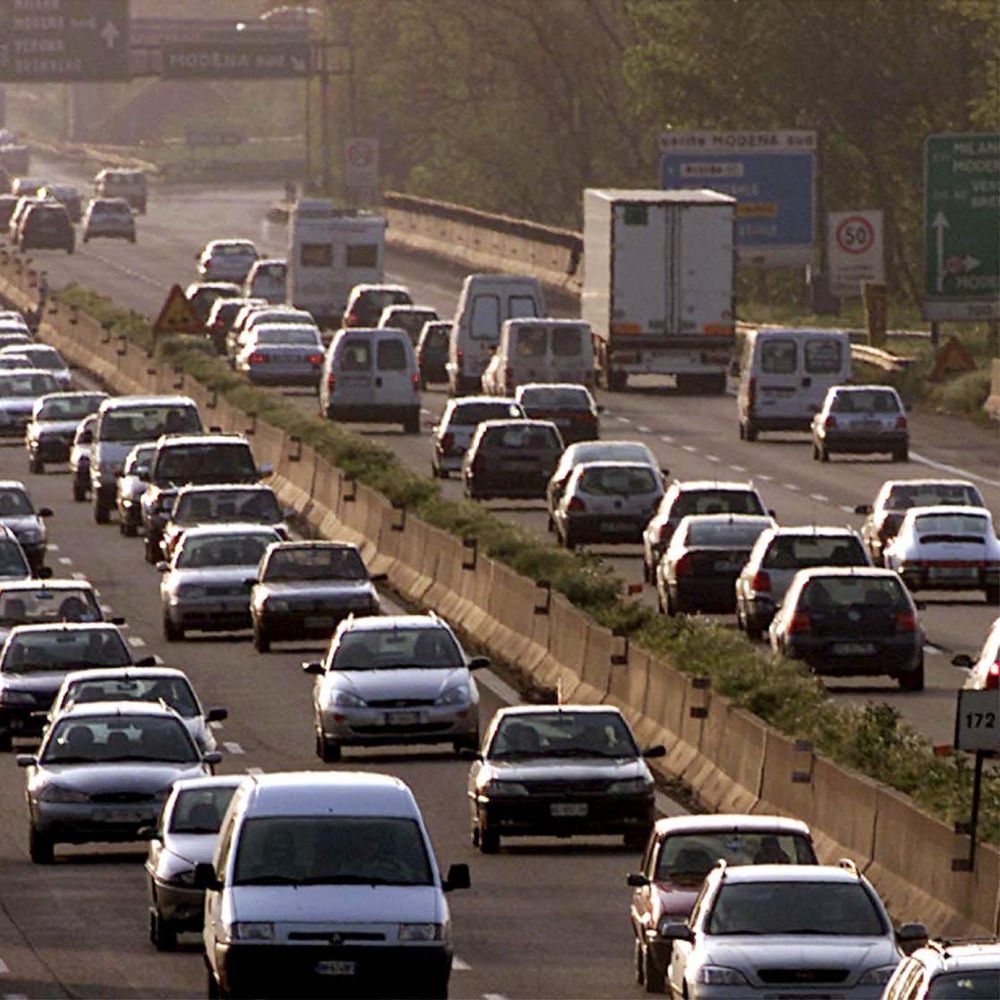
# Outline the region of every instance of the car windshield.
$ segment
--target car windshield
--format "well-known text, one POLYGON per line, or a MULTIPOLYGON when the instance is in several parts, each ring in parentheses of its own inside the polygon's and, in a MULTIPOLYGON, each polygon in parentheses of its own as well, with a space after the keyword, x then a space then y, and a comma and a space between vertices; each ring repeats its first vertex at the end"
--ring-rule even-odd
POLYGON ((631 468, 611 467, 602 467, 586 469, 581 473, 578 485, 581 491, 592 495, 603 496, 623 496, 659 492, 659 484, 651 469, 644 466, 631 468))
POLYGON ((705 929, 709 935, 741 935, 880 936, 888 933, 883 920, 869 892, 861 883, 814 882, 787 881, 723 884, 716 898, 705 929))
POLYGON ((182 492, 178 497, 171 518, 175 523, 192 524, 211 522, 249 522, 273 524, 282 520, 282 514, 276 496, 269 488, 248 490, 226 489, 215 491, 182 492))
POLYGON ((169 832, 176 834, 217 834, 220 827, 222 819, 236 789, 235 785, 183 789, 177 794, 170 817, 169 832))
POLYGON ((519 402, 525 410, 590 410, 592 406, 592 400, 588 391, 582 387, 560 387, 556 388, 526 388, 519 394, 519 402))
POLYGON ((100 621, 102 617, 100 609, 93 592, 89 587, 48 589, 42 584, 36 589, 18 589, 11 591, 0 592, 0 623, 8 626, 20 624, 38 624, 57 621, 78 622, 89 622, 100 621))
POLYGON ((257 333, 255 339, 257 345, 280 345, 303 346, 320 346, 318 334, 312 330, 292 329, 264 329, 257 333))
POLYGON ((204 443, 169 446, 160 449, 158 457, 155 461, 154 478, 157 483, 184 482, 223 482, 242 479, 256 479, 257 471, 250 448, 245 444, 222 444, 209 442, 204 443))
POLYGON ((836 394, 831 402, 830 411, 840 413, 864 413, 885 414, 898 413, 900 409, 899 402, 894 392, 872 389, 860 389, 847 392, 841 392, 836 394))
POLYGON ((796 569, 817 566, 863 566, 868 564, 863 547, 859 539, 853 536, 802 536, 780 535, 773 538, 763 558, 762 565, 764 569, 796 569))
POLYGON ((799 600, 800 604, 814 612, 861 606, 871 609, 908 609, 909 605, 900 580, 896 577, 859 575, 849 576, 816 577, 807 581, 802 590, 799 600))
POLYGON ((466 403, 455 406, 447 422, 448 426, 460 426, 465 427, 474 426, 485 420, 513 417, 520 417, 522 413, 521 409, 514 403, 498 401, 496 402, 486 402, 466 403))
POLYGON ((199 759, 198 752, 186 729, 178 719, 138 715, 121 715, 68 718, 56 721, 51 735, 46 741, 41 760, 42 764, 142 761, 177 763, 196 763, 199 759))
POLYGON ((39 372, 29 372, 17 373, 0 371, 0 398, 36 398, 56 390, 58 385, 55 379, 50 374, 39 372))
POLYGON ((185 537, 176 560, 176 567, 186 569, 231 566, 257 566, 268 545, 277 540, 274 533, 263 534, 229 535, 185 537))
POLYGON ((202 431, 201 422, 196 409, 191 406, 153 406, 125 407, 110 409, 103 414, 98 436, 105 441, 147 441, 154 440, 163 434, 196 433, 202 431))
POLYGON ((83 678, 76 681, 66 690, 60 706, 62 710, 76 704, 104 701, 117 701, 164 702, 184 718, 191 718, 200 714, 196 699, 187 678, 173 674, 157 674, 154 670, 144 671, 142 676, 133 675, 127 678, 83 678))
POLYGON ((726 547, 747 549, 751 548, 761 533, 769 526, 768 522, 761 521, 756 523, 736 522, 723 522, 695 523, 688 526, 686 544, 692 547, 726 547))
POLYGON ((995 964, 992 968, 979 968, 940 974, 931 979, 926 996, 926 1000, 994 1000, 1000 993, 1000 975, 995 964))
POLYGON ((49 399, 42 402, 37 414, 37 419, 45 421, 78 421, 95 412, 100 403, 106 397, 100 396, 68 396, 49 399))
POLYGON ((985 506, 980 491, 970 484, 930 483, 920 484, 900 484, 892 487, 884 503, 885 510, 903 511, 913 507, 944 505, 985 506))
POLYGON ((0 539, 0 577, 11 578, 25 578, 31 575, 30 569, 19 543, 13 538, 0 539))
POLYGON ((461 651, 449 630, 443 627, 396 628, 352 630, 344 634, 336 648, 331 665, 331 670, 371 670, 408 668, 451 669, 461 667, 464 662, 461 651))
POLYGON ((921 543, 942 542, 983 544, 987 533, 987 519, 982 516, 958 514, 928 514, 916 517, 914 529, 921 543))
POLYGON ((756 514, 765 514, 766 510, 755 492, 748 490, 690 490, 679 493, 672 507, 671 516, 677 518, 687 515, 721 513, 756 514))
POLYGON ((590 712, 555 711, 543 713, 529 713, 508 715, 502 719, 491 741, 488 753, 489 758, 544 756, 637 757, 638 749, 634 739, 622 716, 615 712, 590 712))
POLYGON ((117 629, 107 628, 43 631, 24 634, 11 634, 4 646, 0 670, 9 673, 28 673, 50 671, 66 671, 79 668, 127 666, 131 664, 131 657, 127 646, 117 629))
POLYGON ((0 519, 7 517, 29 516, 34 514, 34 508, 25 491, 21 489, 0 489, 0 519))
POLYGON ((368 573, 358 551, 352 546, 321 546, 284 547, 273 550, 264 569, 263 580, 267 582, 336 580, 358 581, 368 579, 368 573))
POLYGON ((432 870, 422 831, 414 819, 394 816, 352 816, 323 815, 262 817, 248 819, 242 826, 234 865, 233 884, 433 885, 432 870))
POLYGON ((658 854, 654 878, 659 881, 670 881, 694 886, 699 884, 721 858, 729 865, 773 864, 817 864, 817 859, 808 838, 802 835, 763 830, 759 831, 721 831, 682 833, 666 837, 663 841, 658 854))

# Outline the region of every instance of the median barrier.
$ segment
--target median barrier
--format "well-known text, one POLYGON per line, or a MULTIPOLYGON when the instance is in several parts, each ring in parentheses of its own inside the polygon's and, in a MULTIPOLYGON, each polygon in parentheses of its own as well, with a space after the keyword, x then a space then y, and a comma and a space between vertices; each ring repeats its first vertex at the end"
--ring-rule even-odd
POLYGON ((618 707, 626 717, 638 737, 641 724, 649 717, 644 714, 649 669, 653 658, 642 649, 632 647, 630 651, 628 664, 623 669, 617 669, 612 672, 607 701, 618 707))
POLYGON ((582 677, 583 683, 578 690, 574 700, 586 703, 597 704, 606 700, 610 687, 612 671, 628 669, 624 664, 612 665, 612 657, 622 655, 623 639, 613 635, 610 630, 588 622, 584 618, 588 631, 585 656, 582 662, 582 677))
POLYGON ((533 679, 540 686, 554 693, 560 703, 569 703, 576 700, 576 693, 581 685, 580 667, 585 661, 589 629, 585 618, 561 595, 553 593, 550 606, 550 624, 548 652, 539 664, 533 679))
POLYGON ((818 831, 816 837, 818 848, 824 860, 833 861, 846 854, 866 869, 873 857, 878 796, 882 787, 876 782, 849 771, 822 757, 816 757, 813 762, 811 787, 813 791, 811 821, 818 831))
POLYGON ((488 610, 489 597, 494 577, 497 571, 497 564, 487 556, 480 556, 477 560, 474 568, 464 572, 461 578, 461 595, 463 599, 463 606, 458 615, 457 620, 459 627, 485 645, 489 643, 494 627, 500 627, 500 623, 491 617, 488 610))
POLYGON ((636 731, 642 741, 648 743, 663 742, 668 755, 664 762, 664 769, 677 774, 668 764, 671 753, 678 742, 684 705, 685 684, 683 676, 677 671, 666 666, 662 659, 650 657, 648 669, 644 701, 636 731))
POLYGON ((698 789, 699 800, 713 812, 750 812, 758 800, 764 760, 765 736, 763 725, 735 708, 725 699, 713 696, 709 702, 698 755, 683 775, 683 781, 698 789))

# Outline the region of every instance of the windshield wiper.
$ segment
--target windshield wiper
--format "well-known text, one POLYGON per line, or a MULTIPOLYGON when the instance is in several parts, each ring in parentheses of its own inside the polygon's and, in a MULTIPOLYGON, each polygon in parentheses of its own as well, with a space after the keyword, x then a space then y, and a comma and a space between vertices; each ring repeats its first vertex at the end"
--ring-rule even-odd
POLYGON ((568 748, 554 749, 547 751, 547 755, 556 756, 579 756, 592 757, 613 758, 626 757, 630 755, 622 752, 608 751, 578 747, 566 747, 568 748))
POLYGON ((165 764, 171 764, 194 763, 193 761, 187 761, 161 756, 151 756, 144 754, 125 754, 112 757, 105 757, 98 761, 102 763, 109 762, 145 762, 165 764))
POLYGON ((310 877, 299 880, 299 884, 306 885, 318 885, 322 884, 339 885, 408 885, 420 884, 411 880, 391 879, 375 876, 351 875, 331 875, 329 876, 318 876, 310 877))
POLYGON ((278 874, 271 874, 267 875, 254 876, 236 879, 234 885, 298 885, 303 884, 302 880, 290 876, 278 874))
POLYGON ((55 757, 44 758, 38 762, 44 765, 71 764, 84 763, 88 764, 102 762, 94 758, 89 758, 81 756, 59 756, 55 757))

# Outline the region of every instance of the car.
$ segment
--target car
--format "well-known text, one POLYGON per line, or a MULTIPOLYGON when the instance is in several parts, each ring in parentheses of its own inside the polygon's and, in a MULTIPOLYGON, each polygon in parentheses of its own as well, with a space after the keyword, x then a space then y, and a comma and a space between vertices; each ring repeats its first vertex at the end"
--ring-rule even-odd
POLYGON ((241 239, 218 239, 208 242, 197 258, 197 268, 201 281, 222 281, 239 283, 234 295, 243 296, 242 286, 252 266, 260 257, 259 252, 252 241, 241 239))
POLYGON ((31 339, 29 325, 23 314, 17 310, 6 309, 8 310, 0 310, 0 333, 6 333, 19 331, 25 334, 29 340, 31 339))
POLYGON ((203 929, 204 890, 194 887, 195 865, 211 862, 222 820, 236 789, 243 781, 244 775, 215 775, 175 781, 150 838, 147 857, 144 867, 148 877, 149 899, 149 934, 151 943, 160 951, 172 951, 177 945, 177 934, 186 931, 199 931, 203 929))
POLYGON ((996 535, 990 512, 985 508, 962 506, 938 505, 911 508, 907 511, 897 534, 883 551, 884 566, 899 573, 911 592, 922 590, 966 591, 983 590, 987 604, 995 608, 1000 602, 1000 542, 996 535))
POLYGON ((124 239, 132 243, 136 242, 136 225, 131 206, 125 198, 93 198, 88 204, 83 220, 82 239, 84 243, 96 238, 113 238, 124 239))
POLYGON ((766 508, 763 500, 752 483, 705 480, 676 481, 669 486, 656 512, 643 531, 643 553, 644 577, 647 583, 655 583, 656 569, 681 519, 687 515, 721 513, 774 516, 774 511, 766 508))
POLYGON ((0 523, 0 584, 9 580, 26 579, 33 575, 32 569, 16 536, 13 531, 0 523))
POLYGON ((324 346, 316 325, 260 324, 248 332, 234 360, 234 370, 247 375, 249 381, 256 384, 289 385, 303 384, 315 387, 318 383, 324 358, 324 346))
POLYGON ((134 664, 130 648, 118 627, 112 623, 52 623, 14 626, 0 651, 0 750, 10 750, 12 737, 35 737, 44 730, 45 716, 66 675, 74 670, 126 666, 151 666, 155 662, 151 656, 134 664))
POLYGON ((141 499, 147 488, 150 465, 156 446, 154 442, 135 446, 126 456, 121 472, 117 478, 115 500, 115 506, 118 513, 119 529, 122 535, 131 537, 136 535, 142 523, 141 512, 141 499))
POLYGON ((561 543, 569 550, 582 543, 637 543, 641 541, 643 529, 657 507, 664 491, 660 471, 643 462, 635 463, 602 461, 581 463, 574 467, 560 499, 551 515, 555 531, 561 543))
POLYGON ((94 702, 161 702, 175 711, 202 752, 214 751, 217 747, 210 723, 225 721, 229 714, 223 707, 203 708, 186 674, 179 669, 157 666, 97 668, 66 674, 49 711, 49 723, 76 705, 94 702))
POLYGON ((345 328, 355 327, 376 328, 378 319, 386 307, 396 305, 412 305, 413 301, 409 289, 404 285, 381 283, 364 283, 353 286, 343 314, 341 326, 345 328))
POLYGON ((488 419, 524 418, 523 411, 512 401, 483 396, 467 396, 457 399, 450 399, 446 404, 441 419, 433 428, 433 452, 431 464, 432 475, 437 478, 448 478, 452 471, 461 471, 465 454, 479 424, 488 419))
POLYGON ((48 183, 38 190, 38 197, 46 200, 58 202, 65 206, 71 222, 76 223, 80 222, 82 211, 81 197, 78 189, 70 185, 48 183))
POLYGON ((18 176, 13 180, 11 189, 13 193, 21 197, 28 196, 33 196, 38 197, 41 190, 45 187, 47 182, 43 178, 26 176, 18 176))
POLYGON ((427 323, 439 321, 438 312, 429 306, 406 304, 390 304, 383 309, 374 325, 381 328, 392 328, 403 329, 409 336, 413 345, 417 347, 421 332, 427 323))
POLYGON ((589 323, 570 319, 512 318, 501 325, 499 338, 481 378, 482 391, 487 394, 513 396, 519 386, 532 383, 581 385, 588 388, 594 386, 594 366, 593 335, 589 323))
POLYGON ((766 815, 717 814, 676 816, 657 820, 643 854, 641 869, 628 875, 627 884, 633 889, 629 912, 634 939, 633 966, 637 982, 649 992, 664 992, 673 941, 661 937, 660 930, 664 925, 682 923, 688 919, 706 877, 721 858, 729 865, 770 864, 818 864, 809 827, 798 819, 766 815))
POLYGON ((210 775, 212 765, 222 760, 219 751, 202 754, 177 714, 162 704, 147 702, 94 702, 74 706, 54 720, 36 755, 17 754, 17 764, 27 769, 27 799, 30 818, 29 855, 35 864, 52 864, 56 843, 125 842, 140 839, 140 830, 153 825, 176 780, 210 775))
POLYGON ((94 190, 98 197, 123 197, 133 209, 140 214, 145 214, 147 206, 147 182, 145 173, 140 169, 116 168, 104 168, 94 177, 94 190))
POLYGON ((400 779, 383 774, 339 771, 249 775, 233 795, 211 864, 196 865, 194 885, 206 890, 203 939, 210 996, 281 995, 447 996, 453 956, 451 919, 445 894, 470 886, 468 865, 452 865, 442 879, 424 821, 412 792, 400 779), (254 921, 233 922, 235 915, 252 914, 254 921))
POLYGON ((905 408, 894 387, 881 385, 847 386, 833 386, 828 390, 822 406, 812 421, 813 459, 826 463, 832 453, 866 454, 890 452, 893 462, 908 462, 909 448, 909 432, 905 408))
POLYGON ((0 348, 0 356, 7 354, 13 354, 26 357, 28 361, 27 367, 49 372, 56 381, 60 390, 65 391, 69 390, 73 381, 73 377, 69 367, 57 349, 48 345, 40 344, 21 344, 0 348))
POLYGON ((502 837, 538 836, 619 835, 630 849, 642 849, 653 829, 655 784, 646 760, 664 755, 664 748, 659 745, 641 750, 623 714, 612 705, 531 705, 504 707, 495 714, 484 739, 481 753, 474 755, 469 774, 468 787, 473 845, 486 855, 498 852, 502 837))
POLYGON ((735 582, 759 536, 777 525, 768 515, 706 514, 702 515, 687 515, 681 519, 656 569, 657 606, 663 614, 701 612, 730 613, 735 610, 735 582))
POLYGON ((40 370, 29 365, 25 367, 0 371, 0 437, 14 437, 23 438, 27 426, 30 422, 36 402, 41 398, 63 388, 51 372, 40 370))
POLYGON ((30 361, 26 354, 15 353, 8 354, 0 354, 0 370, 10 370, 24 368, 30 366, 30 361))
POLYGON ((45 520, 54 514, 49 507, 42 507, 36 510, 26 488, 22 482, 14 480, 0 481, 0 523, 10 529, 16 537, 35 574, 44 566, 47 543, 47 535, 45 520))
POLYGON ((285 301, 286 291, 287 261, 282 258, 260 258, 253 263, 244 282, 243 294, 247 297, 260 298, 270 303, 279 304, 285 301))
POLYGON ((189 284, 185 290, 185 295, 200 322, 205 325, 212 307, 218 300, 234 299, 242 296, 242 290, 240 285, 232 281, 214 280, 206 280, 189 284))
POLYGON ((547 484, 564 448, 558 429, 552 421, 536 421, 525 419, 492 420, 479 422, 463 460, 462 475, 465 496, 470 499, 509 498, 533 499, 544 497, 547 484))
POLYGON ((867 566, 872 564, 858 534, 851 527, 807 526, 770 528, 760 534, 736 581, 735 590, 737 625, 752 639, 759 639, 767 630, 777 608, 781 603, 795 573, 799 569, 822 566, 867 566))
POLYGON ((886 481, 879 490, 873 503, 855 506, 854 513, 867 516, 861 528, 861 535, 875 566, 883 565, 883 550, 896 535, 907 509, 941 504, 985 507, 985 502, 978 488, 971 482, 952 479, 908 479, 886 481))
MULTIPOLYGON (((0 348, 11 346, 28 346, 36 342, 31 335, 30 330, 11 321, 0 326, 0 348)), ((26 359, 26 354, 21 356, 26 359)))
POLYGON ((227 337, 242 309, 246 306, 260 307, 268 305, 267 300, 260 298, 218 298, 213 302, 205 321, 205 327, 217 354, 226 355, 226 347, 227 337))
POLYGON ((107 395, 101 392, 57 392, 39 398, 33 408, 31 418, 25 433, 25 445, 28 455, 29 471, 36 474, 44 473, 46 463, 63 463, 68 461, 77 429, 81 420, 95 412, 107 395))
POLYGON ((564 383, 529 383, 517 387, 513 397, 529 419, 550 420, 555 423, 565 444, 599 438, 599 413, 604 409, 596 404, 588 388, 583 385, 564 383))
POLYGON ((662 939, 674 942, 665 984, 672 995, 700 998, 834 995, 845 998, 878 998, 907 947, 927 940, 927 930, 920 924, 905 924, 895 931, 887 910, 871 884, 850 861, 837 866, 787 864, 729 865, 722 861, 708 876, 689 922, 668 922, 659 929, 662 939))
POLYGON ((61 249, 72 255, 75 249, 75 232, 67 210, 64 205, 54 202, 37 202, 28 207, 18 225, 17 245, 22 252, 29 249, 61 249))
POLYGON ((902 691, 920 692, 924 685, 924 636, 918 620, 916 605, 899 576, 891 570, 868 567, 822 567, 799 570, 790 584, 784 602, 773 619, 768 631, 771 648, 777 653, 804 661, 815 674, 836 676, 888 676, 896 679, 902 691))
POLYGON ((371 577, 354 544, 331 541, 287 541, 270 545, 260 560, 250 603, 255 648, 260 652, 268 652, 272 642, 286 639, 317 638, 327 639, 340 621, 351 615, 380 615, 380 599, 374 584, 385 579, 384 573, 371 577))
MULTIPOLYGON (((38 578, 0 581, 0 646, 14 627, 27 624, 43 624, 59 622, 101 622, 107 620, 101 606, 97 591, 89 581, 69 578, 47 578, 38 578)), ((124 619, 115 617, 113 624, 124 624, 124 619)))
POLYGON ((225 352, 233 365, 255 326, 264 324, 273 325, 277 324, 316 327, 314 319, 308 311, 285 305, 271 305, 265 304, 247 304, 237 314, 226 335, 225 352))
POLYGON ((959 998, 990 1000, 1000 994, 1000 939, 958 939, 929 940, 926 945, 915 950, 900 962, 882 994, 882 1000, 941 1000, 959 998))
POLYGON ((448 355, 448 347, 451 325, 450 321, 432 321, 424 324, 419 336, 416 349, 422 384, 424 389, 428 384, 448 382, 446 366, 448 355))
POLYGON ((316 678, 312 696, 316 754, 325 764, 340 760, 344 746, 383 746, 388 745, 450 743, 457 753, 479 747, 479 693, 472 672, 490 665, 485 657, 468 657, 448 624, 434 614, 348 617, 336 627, 323 660, 303 663, 303 670, 316 678))
MULTIPOLYGON (((10 222, 12 216, 20 199, 15 195, 7 193, 0 193, 0 233, 5 233, 8 229, 10 222)), ((2 190, 2 183, 0 183, 0 190, 2 190)))
POLYGON ((975 690, 995 690, 1000 687, 1000 616, 993 622, 977 658, 975 660, 967 654, 958 654, 950 660, 953 666, 971 671, 963 687, 975 690))
POLYGON ((189 630, 212 631, 233 631, 251 628, 250 601, 251 579, 255 577, 259 561, 269 545, 280 540, 279 533, 272 528, 237 523, 229 525, 214 525, 188 528, 180 539, 169 563, 159 563, 158 568, 163 574, 160 588, 164 639, 170 642, 181 641, 189 630))
POLYGON ((82 419, 76 427, 69 454, 69 461, 72 497, 75 502, 84 502, 91 490, 90 453, 97 424, 97 414, 82 419))
POLYGON ((13 246, 18 243, 21 225, 29 209, 35 205, 44 204, 43 200, 33 195, 18 195, 18 201, 9 219, 7 231, 8 240, 13 246))

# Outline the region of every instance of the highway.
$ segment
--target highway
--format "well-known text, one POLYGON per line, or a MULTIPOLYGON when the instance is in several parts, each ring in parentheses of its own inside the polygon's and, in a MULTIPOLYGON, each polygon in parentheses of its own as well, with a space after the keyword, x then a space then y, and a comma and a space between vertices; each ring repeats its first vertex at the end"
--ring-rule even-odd
MULTIPOLYGON (((835 457, 828 465, 812 462, 807 439, 801 435, 768 435, 754 445, 738 441, 733 398, 681 396, 648 378, 629 392, 601 392, 603 436, 643 439, 675 478, 752 479, 782 524, 860 524, 863 519, 852 512, 857 504, 871 501, 886 478, 943 474, 974 478, 986 497, 995 521, 1000 523, 1000 475, 995 431, 953 418, 919 413, 911 415, 911 462, 901 466, 880 458, 835 457)), ((54 287, 77 280, 150 317, 156 317, 170 283, 195 281, 194 258, 207 239, 229 236, 251 237, 265 253, 284 255, 285 226, 265 221, 265 212, 278 194, 275 185, 253 185, 230 189, 207 187, 154 188, 147 216, 139 217, 136 246, 107 240, 80 245, 72 258, 58 252, 40 252, 35 256, 54 287)), ((954 693, 964 682, 964 673, 949 665, 955 652, 975 653, 996 611, 985 604, 981 593, 955 594, 919 593, 926 639, 927 688, 921 695, 902 694, 889 679, 830 680, 828 688, 835 699, 861 703, 875 699, 892 704, 927 737, 937 744, 950 742, 953 733, 954 693)), ((452 315, 463 270, 429 258, 389 251, 388 279, 409 283, 417 302, 429 304, 443 316, 452 315)), ((388 447, 413 469, 429 475, 431 446, 429 434, 414 438, 368 425, 357 427, 358 432, 388 447)), ((639 546, 594 546, 628 583, 642 583, 639 546)), ((541 503, 494 503, 494 509, 545 538, 546 515, 541 503)), ((34 170, 85 187, 89 180, 74 165, 39 161, 34 170)), ((423 395, 425 430, 430 430, 448 398, 439 386, 423 395)), ((287 390, 304 408, 315 408, 315 397, 301 390, 287 390)), ((460 484, 454 479, 441 485, 445 497, 460 497, 460 484)), ((653 587, 645 586, 641 600, 653 601, 653 587)))

